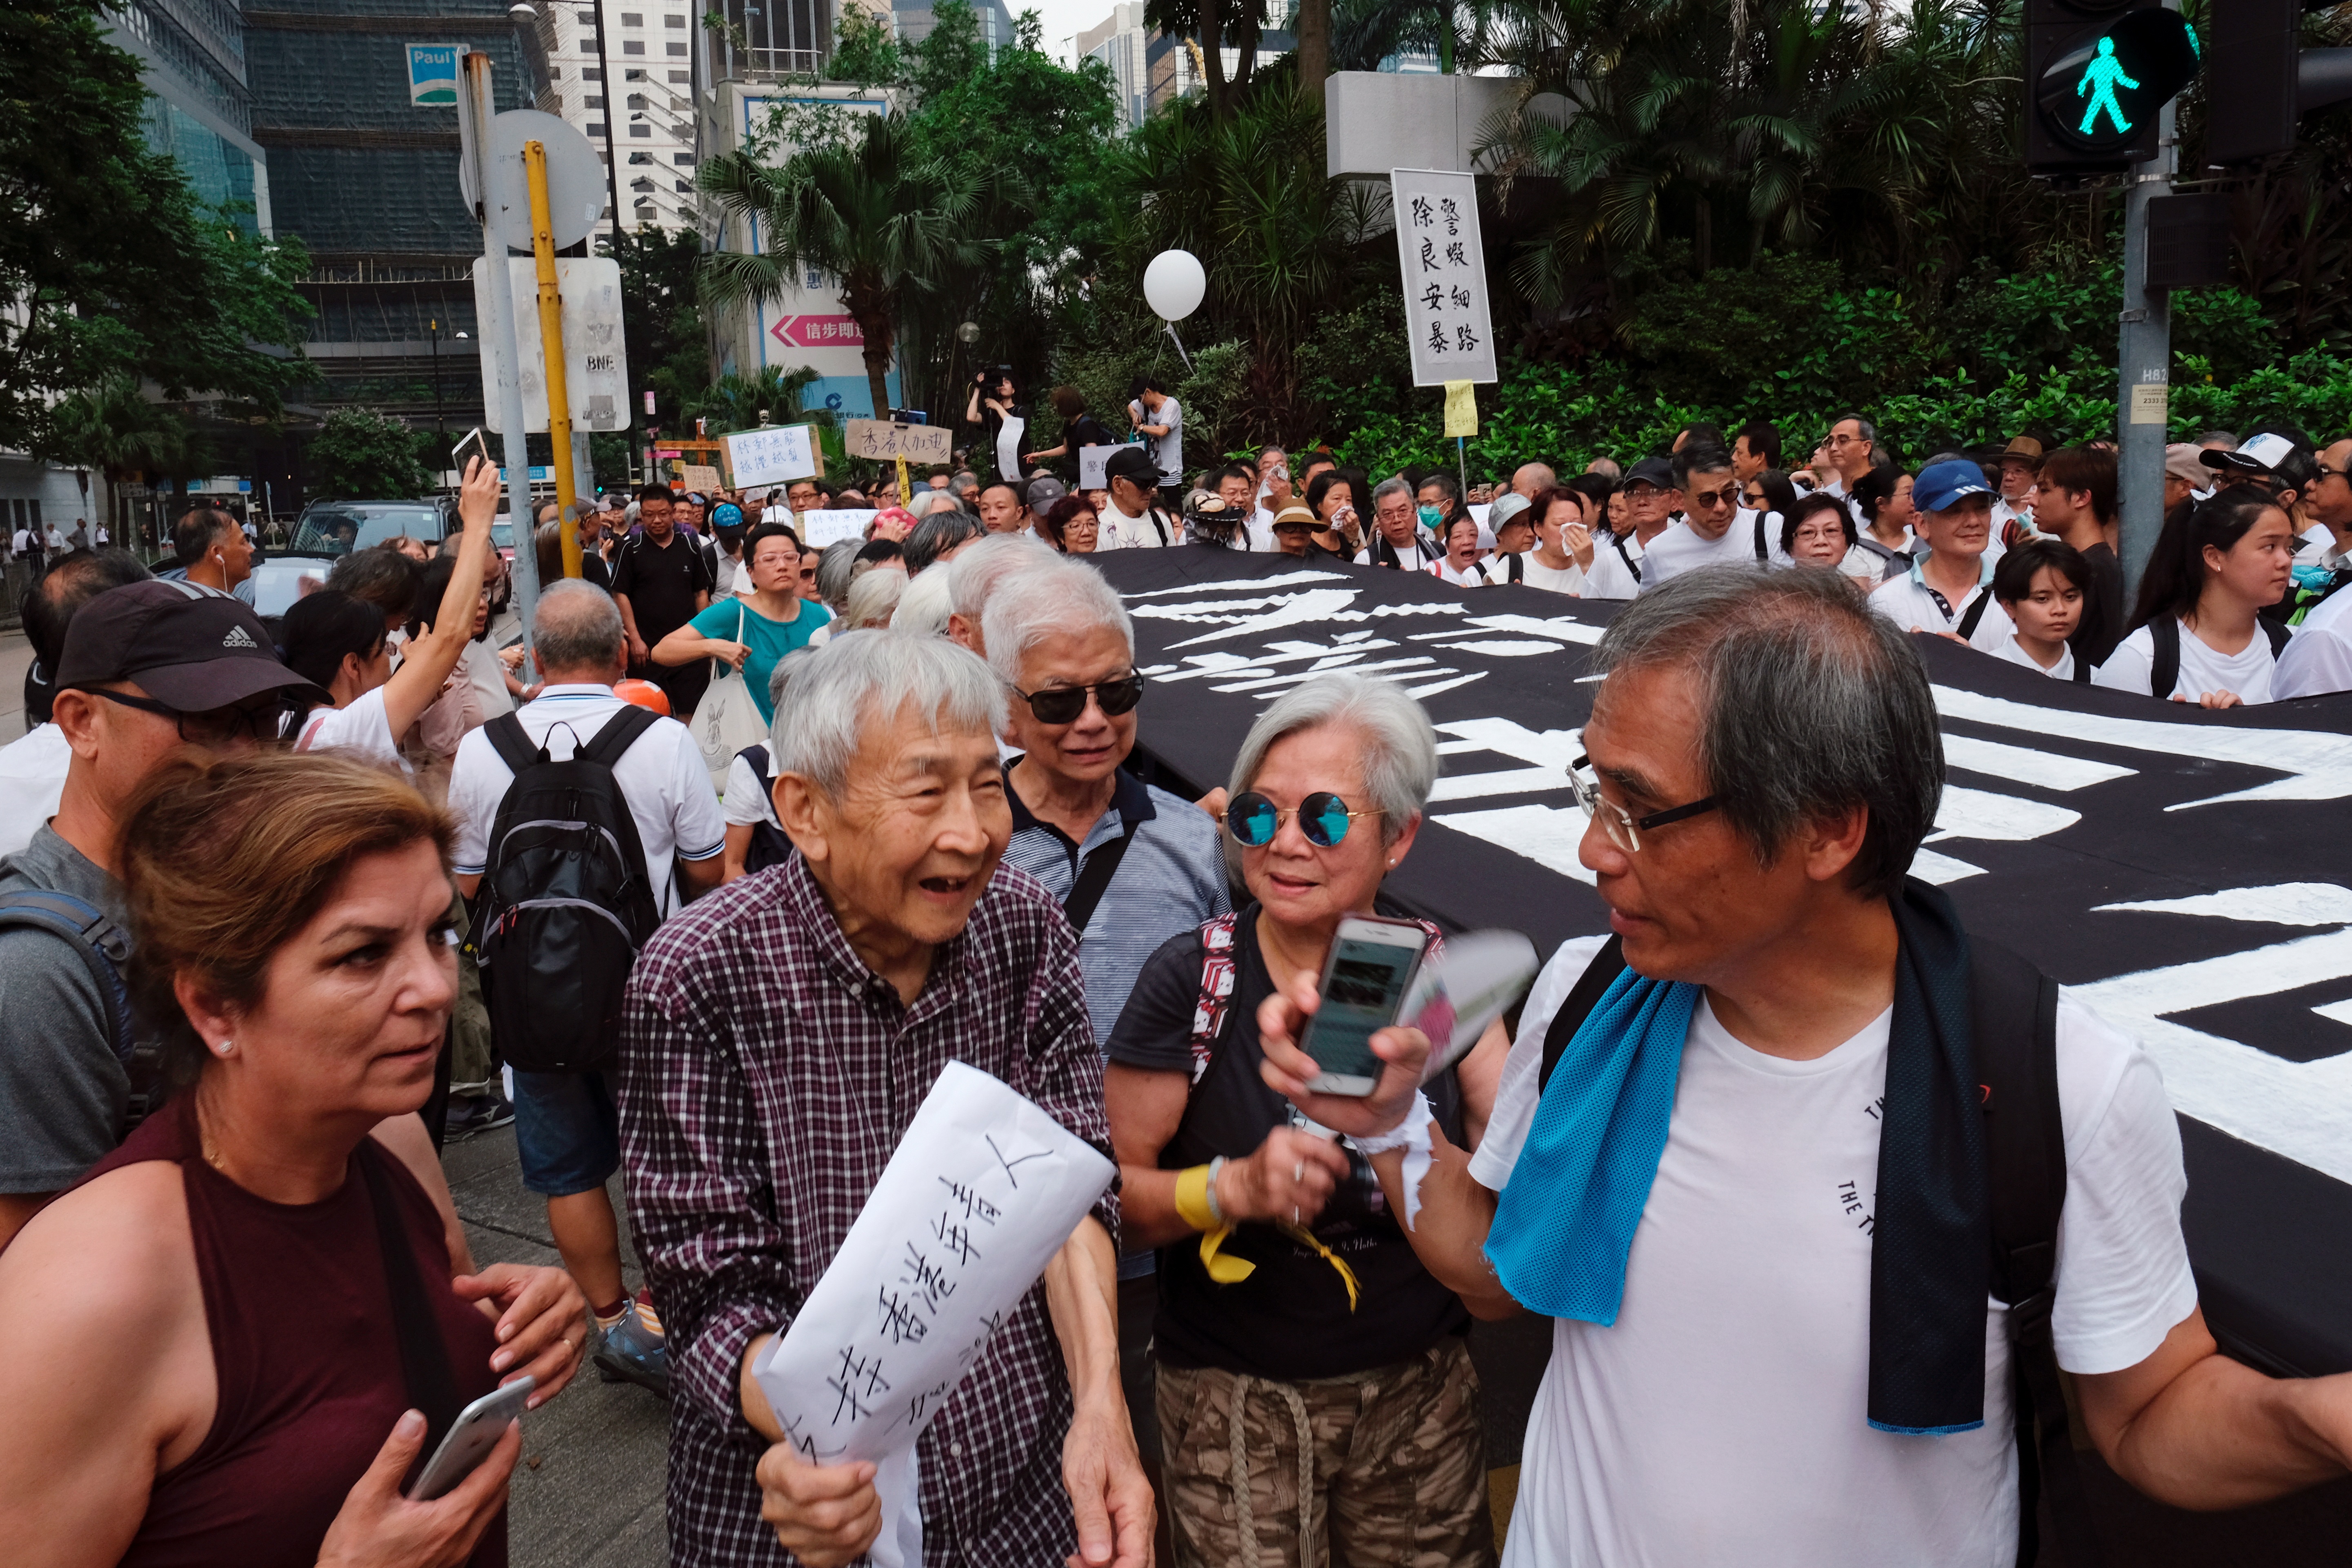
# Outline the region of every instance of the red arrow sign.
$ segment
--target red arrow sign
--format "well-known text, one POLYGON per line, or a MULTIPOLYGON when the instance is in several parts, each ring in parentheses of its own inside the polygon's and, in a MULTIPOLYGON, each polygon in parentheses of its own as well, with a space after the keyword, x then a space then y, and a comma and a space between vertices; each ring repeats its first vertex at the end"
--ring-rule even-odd
POLYGON ((862 331, 855 319, 847 314, 792 316, 779 319, 769 331, 782 346, 803 348, 863 348, 862 331))

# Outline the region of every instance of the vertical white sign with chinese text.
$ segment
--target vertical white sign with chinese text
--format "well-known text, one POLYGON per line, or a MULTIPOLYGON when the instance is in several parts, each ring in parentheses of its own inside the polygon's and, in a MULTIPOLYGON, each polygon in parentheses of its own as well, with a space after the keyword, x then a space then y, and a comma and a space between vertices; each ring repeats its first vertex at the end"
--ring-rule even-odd
POLYGON ((1402 169, 1391 171, 1392 194, 1414 384, 1441 385, 1448 382, 1496 382, 1498 378, 1474 176, 1468 174, 1402 169))

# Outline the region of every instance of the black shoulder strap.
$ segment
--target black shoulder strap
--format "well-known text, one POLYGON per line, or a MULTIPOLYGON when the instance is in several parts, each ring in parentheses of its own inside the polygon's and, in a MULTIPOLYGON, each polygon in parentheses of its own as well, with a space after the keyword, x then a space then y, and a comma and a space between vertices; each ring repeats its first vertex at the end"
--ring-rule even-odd
POLYGON ((1765 510, 1759 509, 1756 513, 1753 539, 1754 559, 1760 563, 1768 563, 1769 558, 1766 533, 1766 520, 1769 514, 1765 510))
POLYGON ((593 762, 612 768, 635 742, 654 725, 659 716, 649 710, 632 704, 626 704, 609 718, 592 741, 574 749, 574 760, 593 762))
POLYGON ((519 777, 528 769, 548 760, 545 748, 533 744, 517 714, 509 712, 486 722, 481 728, 493 748, 513 774, 519 777))
POLYGON ((1128 823, 1124 833, 1115 839, 1099 846, 1087 857, 1064 903, 1064 911, 1073 928, 1082 935, 1140 825, 1140 818, 1128 823))
POLYGON ((739 758, 748 759, 753 771, 755 778, 765 779, 769 775, 768 749, 763 743, 743 748, 736 753, 739 758))
POLYGON ((1641 566, 1634 561, 1628 551, 1622 535, 1616 535, 1612 537, 1613 545, 1633 578, 1638 584, 1642 580, 1641 566))
POLYGON ((1147 515, 1152 522, 1158 534, 1160 545, 1164 547, 1169 543, 1170 536, 1168 526, 1161 511, 1158 507, 1147 506, 1147 515))
POLYGON ((2180 658, 2180 626, 2177 618, 2168 614, 2158 616, 2148 623, 2153 647, 2150 679, 2150 694, 2160 699, 2169 698, 2178 682, 2180 658))
POLYGON ((1524 583, 1525 562, 1523 553, 1514 553, 1507 556, 1507 582, 1514 584, 1520 584, 1524 583))
POLYGON ((2045 1490, 2059 1552, 2069 1567, 2098 1568, 2103 1563, 2076 1457, 2052 1332, 2058 1228, 2066 1194, 2067 1175, 2055 1054, 2056 982, 2026 960, 2000 945, 1971 937, 1972 1049, 1983 1097, 1990 1203, 1992 1294, 2010 1306, 2021 1476, 2019 1565, 2029 1568, 2039 1553, 2037 1503, 2045 1490))
POLYGON ((428 1426, 410 1477, 404 1479, 404 1487, 415 1477, 455 1422, 461 1406, 444 1341, 393 1192, 391 1180, 380 1164, 393 1156, 363 1139, 358 1159, 368 1191, 382 1256, 404 1380, 409 1405, 425 1415, 428 1426))
POLYGON ((2291 627, 2284 624, 2265 619, 2258 619, 2258 623, 2267 636, 2273 659, 2277 659, 2283 653, 2293 634, 2291 627))
POLYGON ((1626 967, 1622 953, 1622 938, 1612 935, 1592 960, 1555 1016, 1545 1037, 1538 1084, 1539 1094, 1577 1032, 1610 986, 1626 967))
POLYGON ((2092 667, 2088 659, 2078 653, 2074 655, 2072 679, 2075 684, 2090 684, 2092 677, 2092 667))
POLYGON ((1964 640, 1972 638, 1993 599, 1991 589, 1989 584, 1980 589, 1976 598, 1964 613, 1958 626, 1958 635, 1964 640))

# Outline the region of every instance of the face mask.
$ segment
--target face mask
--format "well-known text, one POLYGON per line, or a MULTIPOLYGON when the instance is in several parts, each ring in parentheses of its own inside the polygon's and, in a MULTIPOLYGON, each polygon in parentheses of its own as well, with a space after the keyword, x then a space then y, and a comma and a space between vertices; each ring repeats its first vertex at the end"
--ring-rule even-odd
POLYGON ((1444 520, 1443 509, 1435 506, 1423 505, 1418 508, 1418 517, 1423 527, 1433 531, 1440 527, 1444 520))

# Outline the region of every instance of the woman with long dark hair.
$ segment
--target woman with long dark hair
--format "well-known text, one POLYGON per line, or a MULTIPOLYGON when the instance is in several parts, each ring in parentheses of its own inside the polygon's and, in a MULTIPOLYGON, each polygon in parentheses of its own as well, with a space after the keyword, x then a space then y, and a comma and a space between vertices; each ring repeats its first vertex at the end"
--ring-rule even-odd
POLYGON ((2289 515, 2267 491, 2237 484, 2194 506, 2184 503, 2168 513, 2143 580, 2132 630, 2092 677, 2095 685, 2218 708, 2271 701, 2275 658, 2288 639, 2287 628, 2262 619, 2257 612, 2283 597, 2291 584, 2291 566, 2296 541, 2289 515))

